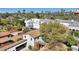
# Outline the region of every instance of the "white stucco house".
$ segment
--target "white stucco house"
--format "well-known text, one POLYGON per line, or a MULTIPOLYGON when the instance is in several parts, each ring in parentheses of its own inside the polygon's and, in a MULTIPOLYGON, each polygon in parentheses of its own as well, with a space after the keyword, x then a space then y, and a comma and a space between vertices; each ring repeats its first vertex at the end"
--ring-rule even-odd
POLYGON ((27 41, 26 49, 30 49, 27 47, 32 46, 33 48, 36 41, 39 41, 43 43, 45 42, 43 41, 41 35, 40 37, 40 32, 38 30, 34 30, 32 31, 26 33, 28 34, 23 35, 23 39, 27 41))
POLYGON ((25 27, 27 27, 32 28, 33 26, 33 21, 31 20, 25 20, 25 27))
POLYGON ((33 18, 31 19, 23 21, 25 22, 25 27, 32 28, 39 29, 41 24, 43 23, 47 23, 47 24, 52 21, 48 19, 41 19, 33 18))
POLYGON ((69 28, 70 30, 79 31, 79 22, 78 21, 70 20, 58 20, 59 23, 69 28))
POLYGON ((40 27, 40 23, 41 23, 40 19, 32 19, 33 23, 33 28, 39 29, 40 27))
POLYGON ((31 28, 39 29, 40 27, 40 19, 33 18, 33 19, 23 21, 25 22, 25 26, 31 28))

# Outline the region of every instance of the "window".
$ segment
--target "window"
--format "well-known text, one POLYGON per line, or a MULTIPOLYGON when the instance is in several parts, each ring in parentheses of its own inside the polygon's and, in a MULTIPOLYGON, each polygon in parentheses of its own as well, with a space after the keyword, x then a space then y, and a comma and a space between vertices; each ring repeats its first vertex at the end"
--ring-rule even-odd
POLYGON ((15 51, 14 49, 13 51, 15 51))
POLYGON ((31 40, 32 42, 32 37, 31 40))
POLYGON ((26 36, 23 37, 26 38, 26 36))

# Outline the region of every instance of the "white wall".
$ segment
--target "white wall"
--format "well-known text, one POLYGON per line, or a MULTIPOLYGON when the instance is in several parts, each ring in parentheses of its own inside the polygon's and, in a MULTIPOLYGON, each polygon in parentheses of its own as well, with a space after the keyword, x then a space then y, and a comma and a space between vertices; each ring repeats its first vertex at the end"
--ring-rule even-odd
POLYGON ((40 27, 40 19, 32 19, 33 21, 33 28, 39 29, 40 27))
POLYGON ((31 20, 25 20, 25 26, 30 28, 33 27, 33 21, 31 20))
POLYGON ((23 39, 28 41, 27 42, 26 48, 28 49, 29 45, 33 46, 34 48, 34 38, 32 36, 28 35, 23 35, 23 39))
POLYGON ((28 27, 38 29, 40 28, 40 19, 39 19, 33 18, 35 19, 25 20, 25 26, 28 27))
POLYGON ((44 43, 44 41, 42 39, 42 37, 39 37, 39 41, 43 42, 44 43))
POLYGON ((16 47, 15 46, 13 47, 6 50, 7 51, 16 51, 16 47))
POLYGON ((26 19, 24 22, 26 27, 28 27, 28 21, 26 19))

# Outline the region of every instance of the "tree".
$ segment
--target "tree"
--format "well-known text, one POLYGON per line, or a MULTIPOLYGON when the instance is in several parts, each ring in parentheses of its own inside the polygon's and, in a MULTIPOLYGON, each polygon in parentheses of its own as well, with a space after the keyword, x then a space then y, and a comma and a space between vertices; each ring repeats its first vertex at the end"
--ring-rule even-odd
POLYGON ((0 19, 0 24, 1 22, 1 17, 0 19))
POLYGON ((40 15, 37 11, 36 16, 36 18, 40 18, 40 15))
POLYGON ((27 11, 23 10, 23 14, 25 14, 25 12, 27 11))
POLYGON ((72 46, 73 45, 77 45, 78 43, 78 41, 74 38, 72 37, 74 36, 68 36, 67 39, 67 45, 72 46))
POLYGON ((19 10, 16 12, 19 14, 21 14, 21 11, 19 10))
POLYGON ((69 34, 69 30, 65 27, 62 25, 56 22, 54 23, 49 22, 51 23, 46 24, 42 24, 40 30, 42 35, 46 35, 47 39, 46 38, 46 42, 50 43, 55 41, 59 41, 64 42, 66 38, 69 34))

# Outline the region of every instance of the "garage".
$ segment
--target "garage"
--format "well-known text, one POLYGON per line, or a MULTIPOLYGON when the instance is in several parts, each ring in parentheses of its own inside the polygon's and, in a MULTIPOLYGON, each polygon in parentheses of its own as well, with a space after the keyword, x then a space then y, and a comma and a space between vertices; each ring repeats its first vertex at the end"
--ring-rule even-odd
POLYGON ((21 45, 17 47, 16 46, 16 51, 20 51, 22 49, 26 47, 26 43, 25 43, 21 45))

